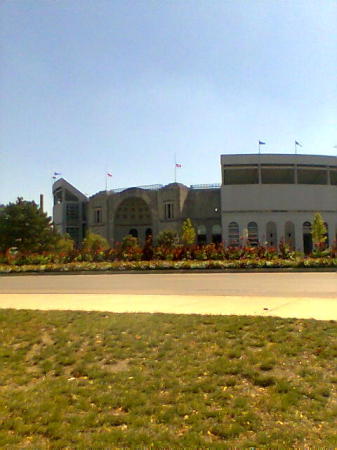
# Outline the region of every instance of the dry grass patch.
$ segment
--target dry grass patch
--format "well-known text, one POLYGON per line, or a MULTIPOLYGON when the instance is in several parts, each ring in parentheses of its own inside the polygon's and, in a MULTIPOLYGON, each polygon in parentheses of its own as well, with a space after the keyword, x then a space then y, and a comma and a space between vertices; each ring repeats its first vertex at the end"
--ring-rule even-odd
POLYGON ((42 312, 2 310, 0 314, 0 362, 1 366, 0 389, 0 446, 5 448, 124 447, 283 447, 337 447, 335 428, 337 417, 337 329, 336 322, 258 317, 193 316, 152 314, 124 314, 50 311, 42 312))

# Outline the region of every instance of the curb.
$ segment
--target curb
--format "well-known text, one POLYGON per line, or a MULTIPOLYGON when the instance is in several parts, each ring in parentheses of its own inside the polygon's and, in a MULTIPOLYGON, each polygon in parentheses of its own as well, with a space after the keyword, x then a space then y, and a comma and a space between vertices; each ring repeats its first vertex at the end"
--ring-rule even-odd
POLYGON ((77 271, 61 271, 39 272, 32 271, 30 272, 24 272, 0 273, 0 277, 5 276, 30 276, 34 275, 41 276, 47 276, 51 275, 55 276, 60 275, 105 275, 128 274, 175 274, 179 273, 183 274, 218 273, 287 273, 322 272, 337 272, 337 267, 331 267, 321 268, 265 268, 243 269, 168 269, 120 270, 99 270, 77 271))

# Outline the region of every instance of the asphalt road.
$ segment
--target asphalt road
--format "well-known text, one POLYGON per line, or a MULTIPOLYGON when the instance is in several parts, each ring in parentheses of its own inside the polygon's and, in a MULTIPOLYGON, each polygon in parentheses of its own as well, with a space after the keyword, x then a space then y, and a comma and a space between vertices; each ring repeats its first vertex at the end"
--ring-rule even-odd
POLYGON ((0 294, 103 294, 126 295, 173 295, 196 296, 228 296, 259 297, 326 298, 337 299, 337 272, 309 272, 287 273, 191 273, 157 274, 159 273, 72 275, 52 275, 0 276, 0 294))

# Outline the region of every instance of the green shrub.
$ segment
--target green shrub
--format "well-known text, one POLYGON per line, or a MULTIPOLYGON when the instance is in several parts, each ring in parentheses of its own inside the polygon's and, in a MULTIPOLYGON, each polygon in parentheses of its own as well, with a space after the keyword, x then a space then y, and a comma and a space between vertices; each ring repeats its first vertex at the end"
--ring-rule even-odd
POLYGON ((127 235, 122 239, 121 248, 124 250, 128 250, 134 248, 136 248, 138 245, 138 238, 135 237, 131 235, 127 235))
POLYGON ((160 247, 172 248, 178 245, 179 238, 177 233, 175 231, 171 230, 164 230, 159 233, 157 239, 157 245, 160 247))
POLYGON ((65 253, 69 253, 74 249, 75 243, 70 237, 68 234, 65 234, 59 237, 61 238, 56 242, 55 247, 55 251, 58 252, 65 253))
POLYGON ((104 250, 109 248, 108 240, 100 235, 93 233, 89 232, 84 240, 83 239, 82 246, 82 251, 87 252, 95 252, 104 250))

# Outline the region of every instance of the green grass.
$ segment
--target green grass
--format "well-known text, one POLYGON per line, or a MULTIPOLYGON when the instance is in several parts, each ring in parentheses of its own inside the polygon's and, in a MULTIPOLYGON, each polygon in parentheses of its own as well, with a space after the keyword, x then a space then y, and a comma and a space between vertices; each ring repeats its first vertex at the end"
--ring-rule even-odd
POLYGON ((11 448, 165 447, 223 448, 230 447, 336 447, 337 393, 337 322, 259 317, 192 316, 152 314, 125 314, 74 312, 43 312, 0 310, 0 448, 11 448))

